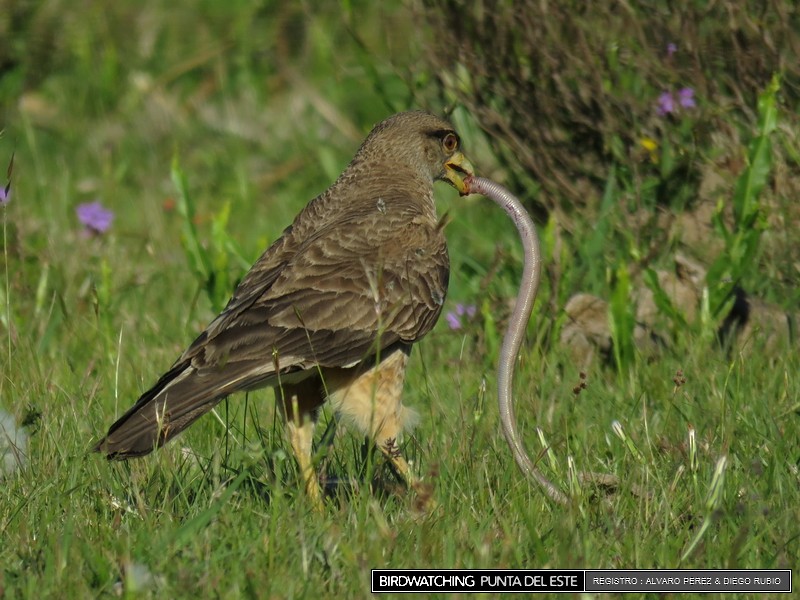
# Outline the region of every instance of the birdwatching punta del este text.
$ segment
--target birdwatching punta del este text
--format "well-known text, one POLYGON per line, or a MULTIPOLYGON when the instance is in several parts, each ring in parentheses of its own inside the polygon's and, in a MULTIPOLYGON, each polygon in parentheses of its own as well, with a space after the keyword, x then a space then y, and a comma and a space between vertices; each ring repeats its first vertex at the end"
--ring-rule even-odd
POLYGON ((585 570, 547 570, 501 569, 482 570, 422 569, 408 570, 374 569, 372 573, 372 592, 442 592, 517 592, 524 593, 547 592, 664 592, 717 592, 792 593, 792 570, 786 570, 585 570))

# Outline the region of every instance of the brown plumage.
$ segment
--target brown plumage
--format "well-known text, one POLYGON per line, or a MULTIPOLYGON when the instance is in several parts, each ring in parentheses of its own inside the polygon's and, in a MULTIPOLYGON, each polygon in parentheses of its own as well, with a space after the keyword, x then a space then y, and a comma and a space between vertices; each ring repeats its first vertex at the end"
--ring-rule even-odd
POLYGON ((373 129, 345 171, 330 188, 309 203, 247 273, 224 310, 155 384, 112 427, 95 448, 114 460, 143 455, 170 440, 225 397, 237 391, 273 386, 282 405, 291 441, 312 499, 319 506, 319 491, 310 461, 314 418, 319 407, 329 397, 337 411, 365 434, 372 437, 407 480, 412 477, 395 444, 411 415, 400 400, 409 347, 430 331, 440 314, 448 285, 449 263, 445 239, 434 205, 433 182, 442 179, 464 192, 463 177, 472 170, 459 148, 458 136, 448 122, 424 112, 406 112, 388 118, 373 129))

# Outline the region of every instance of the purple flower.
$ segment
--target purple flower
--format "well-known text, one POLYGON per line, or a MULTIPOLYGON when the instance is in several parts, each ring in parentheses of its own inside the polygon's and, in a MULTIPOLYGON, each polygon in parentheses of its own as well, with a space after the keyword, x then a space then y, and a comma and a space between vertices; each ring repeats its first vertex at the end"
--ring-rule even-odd
POLYGON ((677 52, 677 45, 671 42, 667 44, 667 56, 670 57, 677 52))
POLYGON ((476 313, 476 306, 472 305, 464 305, 460 303, 456 305, 456 313, 458 316, 462 316, 466 315, 469 318, 473 318, 476 313))
POLYGON ((462 325, 460 317, 456 313, 452 312, 448 312, 446 315, 446 319, 451 330, 456 330, 461 329, 462 325))
POLYGON ((664 92, 658 97, 657 108, 657 112, 660 116, 664 116, 671 113, 675 112, 675 103, 674 98, 671 92, 664 92))
POLYGON ((82 203, 76 207, 76 213, 79 220, 84 226, 87 233, 96 234, 102 234, 108 230, 114 218, 114 214, 111 210, 107 209, 98 201, 88 203, 82 203))
POLYGON ((455 306, 455 311, 448 312, 445 317, 451 330, 457 330, 462 328, 462 317, 466 317, 470 319, 474 318, 477 313, 477 307, 474 305, 466 305, 459 303, 455 306))
POLYGON ((687 87, 678 90, 678 100, 680 105, 684 108, 694 108, 696 104, 694 97, 694 89, 687 87))

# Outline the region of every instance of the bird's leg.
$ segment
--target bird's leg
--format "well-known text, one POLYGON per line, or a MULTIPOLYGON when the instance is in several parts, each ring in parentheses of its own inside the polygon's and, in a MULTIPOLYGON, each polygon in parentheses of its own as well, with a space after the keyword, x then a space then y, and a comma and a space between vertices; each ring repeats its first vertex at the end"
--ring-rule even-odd
POLYGON ((314 509, 319 512, 323 512, 324 506, 323 499, 317 476, 312 461, 313 438, 316 421, 317 408, 322 404, 319 382, 314 377, 294 385, 282 385, 276 392, 281 400, 282 411, 286 424, 289 441, 297 461, 301 477, 303 481, 306 493, 314 509))
POLYGON ((298 463, 299 470, 304 483, 305 490, 315 510, 319 512, 323 511, 324 505, 320 488, 312 462, 312 445, 315 422, 310 419, 304 419, 301 425, 294 420, 287 421, 287 429, 289 440, 298 463))
POLYGON ((410 349, 402 348, 389 354, 375 369, 375 381, 373 381, 370 433, 383 454, 390 462, 409 489, 417 490, 419 481, 401 452, 398 443, 404 431, 408 430, 416 423, 418 416, 416 412, 402 405, 402 390, 410 349))
POLYGON ((349 370, 328 370, 325 380, 333 406, 339 415, 373 440, 409 489, 416 491, 420 490, 420 483, 405 458, 401 455, 398 442, 403 432, 411 428, 417 420, 416 413, 402 405, 402 392, 405 372, 410 348, 403 346, 387 353, 378 364, 365 371, 349 370))

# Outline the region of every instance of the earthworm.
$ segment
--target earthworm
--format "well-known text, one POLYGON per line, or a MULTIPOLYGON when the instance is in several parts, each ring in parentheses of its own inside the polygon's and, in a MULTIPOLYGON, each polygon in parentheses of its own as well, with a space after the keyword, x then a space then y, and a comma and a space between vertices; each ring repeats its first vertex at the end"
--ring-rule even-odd
POLYGON ((511 317, 502 344, 498 367, 498 400, 501 423, 505 437, 520 469, 526 476, 536 482, 552 500, 562 505, 568 503, 568 497, 538 470, 529 457, 519 433, 512 398, 512 386, 515 365, 536 296, 541 275, 541 255, 538 236, 533 221, 519 200, 504 187, 486 178, 470 176, 465 178, 466 193, 479 193, 489 198, 502 207, 515 223, 524 248, 524 265, 522 279, 511 317))

